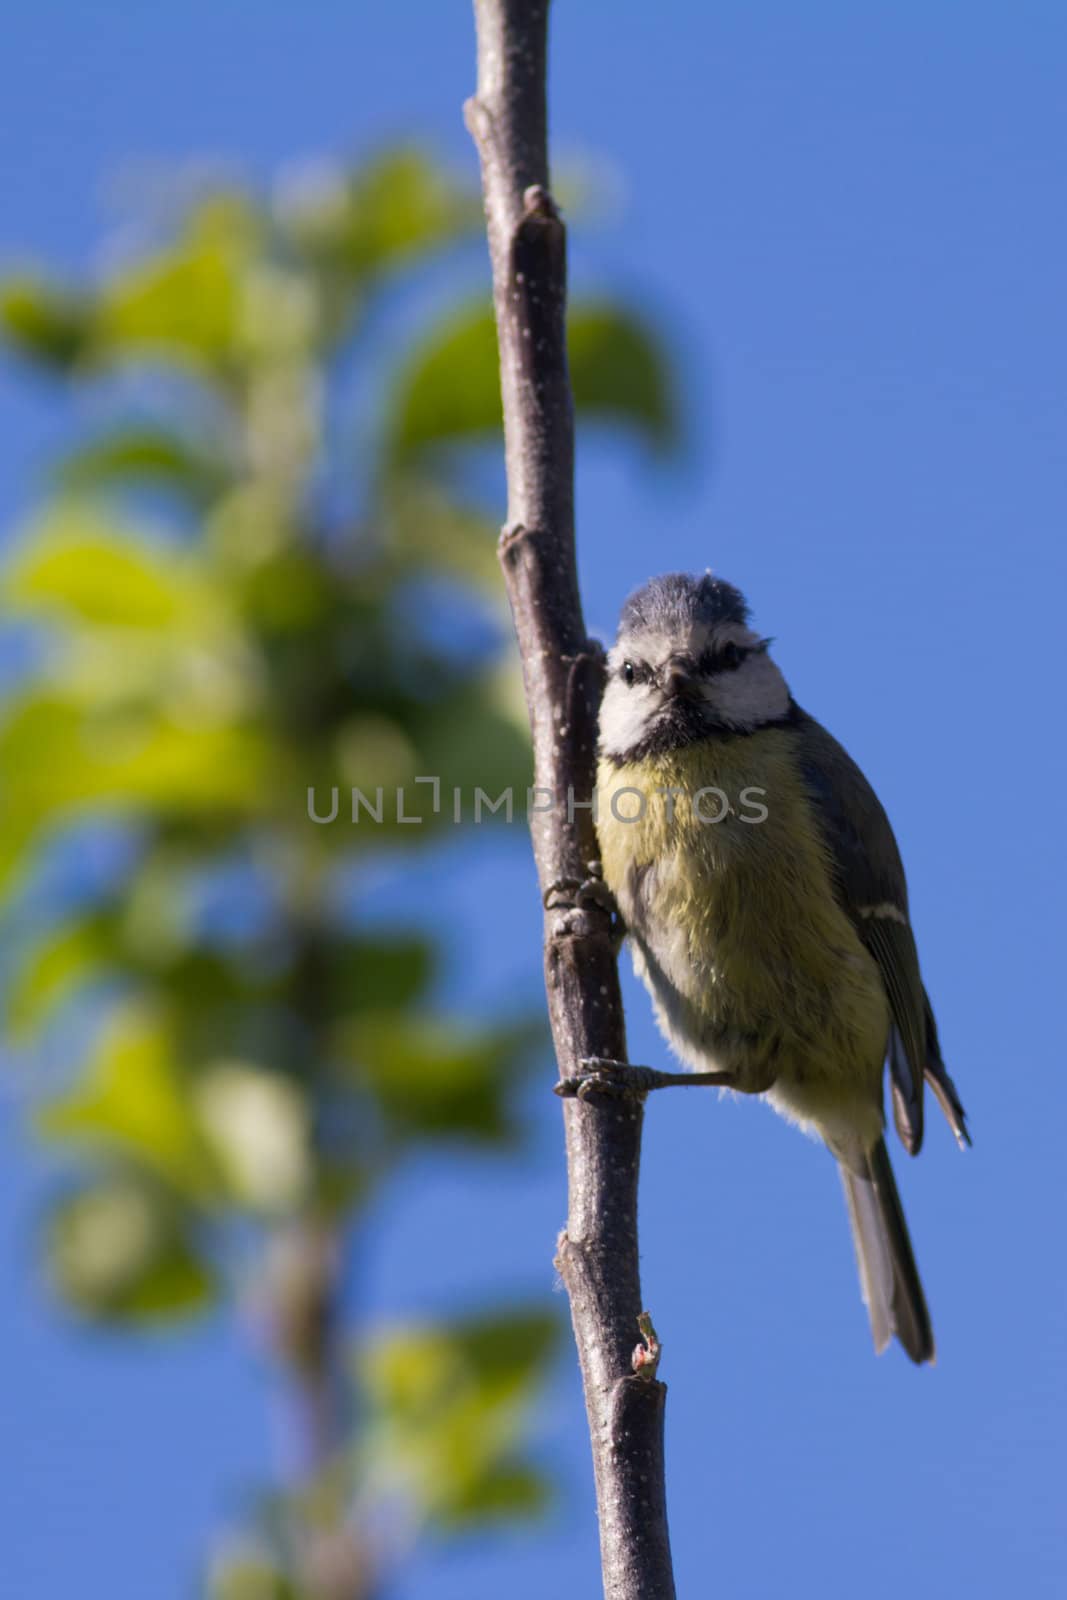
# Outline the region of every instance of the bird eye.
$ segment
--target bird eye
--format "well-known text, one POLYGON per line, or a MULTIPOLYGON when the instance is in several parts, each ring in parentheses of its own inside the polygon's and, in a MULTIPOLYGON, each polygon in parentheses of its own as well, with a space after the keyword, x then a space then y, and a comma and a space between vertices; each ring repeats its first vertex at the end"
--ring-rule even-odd
POLYGON ((635 671, 633 663, 627 660, 622 663, 621 673, 624 680, 628 687, 632 687, 635 681, 635 671))
POLYGON ((725 670, 734 670, 739 667, 746 653, 735 643, 727 642, 718 653, 717 664, 725 670))

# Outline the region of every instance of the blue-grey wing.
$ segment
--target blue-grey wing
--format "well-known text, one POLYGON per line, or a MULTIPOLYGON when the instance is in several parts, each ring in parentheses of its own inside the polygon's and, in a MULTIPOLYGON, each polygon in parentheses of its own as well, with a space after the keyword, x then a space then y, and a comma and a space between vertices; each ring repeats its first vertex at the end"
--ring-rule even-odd
MULTIPOLYGON (((927 1018, 932 1019, 922 982, 916 946, 909 920, 906 881, 899 851, 886 813, 866 778, 839 743, 816 720, 801 712, 798 719, 799 747, 803 774, 832 864, 839 901, 878 966, 890 1005, 891 1023, 888 1054, 895 1124, 907 1151, 917 1154, 923 1138, 923 1087, 925 1074, 933 1076, 927 1018)), ((936 1030, 933 1039, 936 1063, 945 1076, 936 1047, 936 1030)))

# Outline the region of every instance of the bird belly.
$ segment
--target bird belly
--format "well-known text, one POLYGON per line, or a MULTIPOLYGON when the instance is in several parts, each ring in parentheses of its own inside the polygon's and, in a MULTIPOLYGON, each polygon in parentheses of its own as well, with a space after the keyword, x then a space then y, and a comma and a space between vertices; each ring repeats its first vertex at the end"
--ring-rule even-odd
POLYGON ((601 770, 599 833, 604 873, 627 926, 636 969, 649 989, 661 1029, 680 1058, 694 1069, 728 1071, 747 1092, 766 1092, 777 1110, 836 1139, 839 1126, 870 1140, 882 1129, 881 1080, 890 1016, 880 973, 836 899, 829 862, 790 750, 791 730, 771 729, 744 738, 694 745, 637 767, 601 770), (649 800, 642 818, 620 824, 603 797, 624 785, 645 793, 649 800), (711 785, 728 796, 732 809, 719 823, 702 822, 688 797, 711 785), (737 800, 744 788, 759 787, 766 820, 749 822, 737 800), (679 788, 670 820, 656 789, 679 788))

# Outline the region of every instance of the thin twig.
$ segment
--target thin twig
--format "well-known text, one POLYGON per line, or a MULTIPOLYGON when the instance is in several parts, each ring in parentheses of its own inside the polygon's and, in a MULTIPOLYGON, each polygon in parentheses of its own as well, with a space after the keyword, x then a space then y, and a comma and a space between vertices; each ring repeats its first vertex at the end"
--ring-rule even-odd
MULTIPOLYGON (((533 741, 536 785, 556 802, 534 816, 533 842, 545 907, 545 959, 548 1005, 560 1076, 573 1076, 584 1057, 625 1058, 625 1032, 610 912, 596 892, 583 892, 598 854, 589 800, 594 783, 596 719, 602 684, 602 654, 586 638, 576 575, 573 503, 574 413, 565 354, 565 231, 549 191, 546 124, 547 0, 474 0, 478 46, 478 87, 465 113, 481 159, 500 353, 508 486, 508 518, 499 549, 522 660, 533 741)), ((634 1337, 642 1311, 638 1270, 637 1187, 643 1112, 641 1103, 602 1097, 564 1102, 570 1209, 556 1259, 568 1291, 584 1384, 595 1471, 605 1595, 611 1600, 668 1600, 675 1595, 667 1528, 663 1452, 664 1385, 656 1378, 651 1339, 643 1346, 640 1376, 634 1370, 634 1337)))

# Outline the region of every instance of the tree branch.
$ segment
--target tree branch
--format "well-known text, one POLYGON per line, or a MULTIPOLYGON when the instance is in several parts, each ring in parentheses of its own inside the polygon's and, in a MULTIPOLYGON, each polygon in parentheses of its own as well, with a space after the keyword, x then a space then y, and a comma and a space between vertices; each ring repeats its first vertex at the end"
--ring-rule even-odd
MULTIPOLYGON (((478 47, 478 88, 465 113, 481 159, 500 354, 508 487, 508 517, 499 548, 521 655, 533 742, 536 786, 553 804, 533 817, 533 843, 545 906, 545 962, 548 1005, 560 1075, 574 1076, 583 1057, 625 1058, 625 1031, 610 912, 587 884, 598 854, 590 801, 595 777, 596 717, 602 685, 602 652, 586 638, 576 575, 573 502, 574 427, 565 338, 565 230, 548 190, 546 92, 547 0, 474 0, 478 47)), ((674 1593, 666 1515, 663 1451, 664 1386, 655 1376, 658 1349, 649 1324, 640 1328, 648 1342, 633 1351, 641 1308, 637 1235, 637 1193, 643 1103, 606 1098, 564 1102, 570 1209, 556 1260, 567 1288, 583 1378, 595 1470, 605 1596, 613 1600, 670 1600, 674 1593)))

